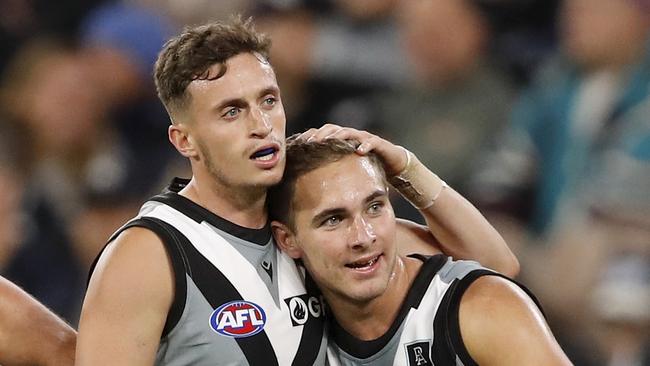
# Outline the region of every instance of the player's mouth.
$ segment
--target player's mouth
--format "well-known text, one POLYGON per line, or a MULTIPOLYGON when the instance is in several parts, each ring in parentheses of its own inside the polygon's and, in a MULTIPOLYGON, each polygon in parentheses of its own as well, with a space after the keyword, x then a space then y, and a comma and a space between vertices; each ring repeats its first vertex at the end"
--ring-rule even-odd
POLYGON ((271 168, 276 165, 279 159, 279 146, 275 144, 266 146, 265 146, 257 150, 252 154, 250 155, 250 159, 254 161, 257 166, 263 168, 271 168))
POLYGON ((383 254, 367 258, 364 258, 354 262, 346 264, 345 266, 356 271, 362 272, 366 272, 371 271, 378 266, 379 261, 383 254))

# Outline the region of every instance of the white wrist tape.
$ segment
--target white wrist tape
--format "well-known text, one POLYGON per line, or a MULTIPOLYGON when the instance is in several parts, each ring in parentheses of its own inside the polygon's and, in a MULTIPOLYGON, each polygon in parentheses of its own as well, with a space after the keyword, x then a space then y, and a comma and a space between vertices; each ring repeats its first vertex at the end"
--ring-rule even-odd
POLYGON ((418 160, 416 156, 409 151, 405 149, 407 156, 407 164, 403 171, 397 175, 388 179, 390 184, 406 199, 415 207, 421 210, 431 207, 448 186, 447 184, 418 160))

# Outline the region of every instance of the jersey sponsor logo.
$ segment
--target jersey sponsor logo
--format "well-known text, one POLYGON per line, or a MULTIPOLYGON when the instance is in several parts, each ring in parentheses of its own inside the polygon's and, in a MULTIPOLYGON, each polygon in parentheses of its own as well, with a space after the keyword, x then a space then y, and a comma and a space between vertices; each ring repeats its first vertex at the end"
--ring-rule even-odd
POLYGON ((289 309, 290 316, 293 326, 297 326, 304 325, 308 321, 310 317, 315 318, 320 318, 322 315, 322 304, 319 298, 305 294, 285 299, 284 300, 289 309))
POLYGON ((431 348, 429 341, 419 341, 405 345, 407 353, 408 361, 408 366, 433 366, 430 356, 430 352, 431 348))
POLYGON ((266 315, 262 307, 254 303, 242 300, 237 300, 222 305, 213 311, 210 317, 210 325, 213 330, 222 335, 237 338, 250 337, 262 331, 266 322, 266 315))

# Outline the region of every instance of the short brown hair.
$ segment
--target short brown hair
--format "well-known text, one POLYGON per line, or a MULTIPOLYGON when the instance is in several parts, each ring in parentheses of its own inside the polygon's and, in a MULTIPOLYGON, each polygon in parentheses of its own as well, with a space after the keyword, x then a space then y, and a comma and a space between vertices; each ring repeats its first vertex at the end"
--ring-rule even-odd
MULTIPOLYGON (((295 134, 286 139, 286 165, 282 181, 277 185, 271 188, 268 193, 269 211, 271 219, 280 221, 295 230, 293 218, 293 202, 295 191, 295 185, 298 178, 312 171, 331 163, 339 161, 348 155, 357 155, 356 150, 359 145, 358 140, 329 139, 318 141, 308 141, 298 138, 299 134, 295 134)), ((366 156, 377 169, 386 181, 386 174, 380 159, 376 154, 370 152, 366 156)))
POLYGON ((253 26, 252 18, 244 20, 239 16, 231 18, 230 23, 211 23, 185 29, 182 33, 166 42, 155 63, 154 74, 156 89, 159 97, 170 115, 175 111, 186 108, 189 101, 189 96, 186 92, 187 87, 193 80, 214 80, 226 73, 225 61, 244 52, 259 55, 266 61, 269 54, 270 40, 266 35, 256 32, 253 26), (207 71, 213 64, 221 64, 222 67, 218 75, 210 76, 207 71))

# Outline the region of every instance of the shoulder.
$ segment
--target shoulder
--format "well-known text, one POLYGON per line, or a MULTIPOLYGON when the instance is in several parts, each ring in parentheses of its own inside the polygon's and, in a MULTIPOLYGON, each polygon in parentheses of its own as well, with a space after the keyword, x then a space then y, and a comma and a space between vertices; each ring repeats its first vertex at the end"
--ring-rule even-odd
POLYGON ((108 296, 112 296, 116 299, 121 298, 117 294, 121 293, 127 295, 142 295, 155 293, 171 300, 173 279, 173 272, 169 257, 160 237, 150 229, 139 227, 130 227, 119 234, 106 248, 99 258, 89 283, 89 295, 95 290, 97 295, 104 293, 108 296))
POLYGON ((542 365, 557 365, 570 364, 555 340, 540 310, 531 297, 515 283, 504 278, 492 275, 479 277, 468 288, 461 299, 459 311, 459 324, 463 342, 468 352, 477 363, 483 365, 502 365, 519 364, 542 365))
POLYGON ((151 230, 139 227, 130 227, 122 232, 109 244, 101 255, 92 274, 82 308, 79 326, 79 337, 77 341, 77 360, 80 365, 97 365, 106 364, 107 357, 112 358, 112 364, 152 364, 166 320, 174 298, 174 274, 162 240, 151 230))
POLYGON ((478 277, 468 288, 463 296, 461 303, 467 308, 486 307, 493 307, 501 308, 505 305, 518 306, 536 306, 530 297, 517 285, 513 282, 502 277, 493 275, 478 277))

